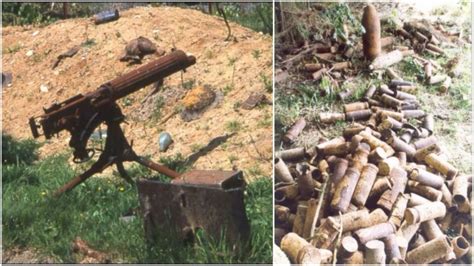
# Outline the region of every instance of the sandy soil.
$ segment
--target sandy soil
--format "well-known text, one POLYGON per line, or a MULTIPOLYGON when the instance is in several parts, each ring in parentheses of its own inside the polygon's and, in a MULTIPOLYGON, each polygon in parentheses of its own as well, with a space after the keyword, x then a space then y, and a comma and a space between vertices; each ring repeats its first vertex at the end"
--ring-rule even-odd
MULTIPOLYGON (((162 127, 156 122, 129 119, 129 124, 122 125, 129 140, 133 140, 135 150, 138 154, 151 155, 153 159, 180 153, 186 156, 199 146, 204 146, 213 138, 226 133, 226 122, 237 121, 243 126, 236 136, 196 162, 194 169, 220 169, 227 170, 234 168, 244 170, 248 181, 258 176, 271 176, 272 138, 271 105, 245 110, 235 107, 255 91, 265 93, 267 98, 271 100, 272 95, 265 90, 261 75, 271 78, 272 64, 272 37, 231 23, 232 32, 237 41, 224 41, 227 33, 222 19, 193 10, 169 7, 139 7, 122 12, 119 20, 96 26, 88 19, 75 19, 60 21, 45 27, 3 27, 3 71, 13 72, 13 85, 3 89, 3 131, 18 138, 32 138, 27 121, 30 116, 42 114, 42 106, 47 107, 56 100, 62 101, 79 93, 84 93, 94 90, 101 84, 137 67, 118 60, 127 42, 140 36, 148 38, 168 52, 173 46, 196 56, 197 64, 189 68, 184 75, 184 82, 194 80, 196 84, 207 84, 216 90, 222 90, 231 84, 233 75, 234 88, 225 95, 221 104, 205 112, 199 119, 188 122, 182 121, 179 115, 173 117, 162 127), (51 67, 57 56, 75 46, 83 43, 88 39, 94 39, 95 45, 83 46, 74 57, 65 59, 52 71, 51 67), (170 132, 175 142, 167 152, 159 153, 157 141, 159 133, 163 130, 170 132), (48 92, 40 92, 41 85, 47 86, 48 92), (235 74, 230 62, 235 58, 235 74), (236 160, 228 160, 235 156, 236 160)), ((67 151, 69 135, 64 131, 59 137, 51 139, 40 150, 42 156, 67 151)), ((130 115, 145 106, 141 104, 142 99, 153 89, 149 86, 130 96, 131 105, 124 106, 124 101, 119 101, 125 115, 130 115)), ((164 81, 169 91, 161 92, 162 95, 175 95, 174 91, 182 91, 180 74, 175 74, 164 81)), ((178 105, 179 97, 166 98, 161 113, 165 116, 178 105)), ((152 55, 144 58, 143 63, 155 60, 158 56, 152 55)))

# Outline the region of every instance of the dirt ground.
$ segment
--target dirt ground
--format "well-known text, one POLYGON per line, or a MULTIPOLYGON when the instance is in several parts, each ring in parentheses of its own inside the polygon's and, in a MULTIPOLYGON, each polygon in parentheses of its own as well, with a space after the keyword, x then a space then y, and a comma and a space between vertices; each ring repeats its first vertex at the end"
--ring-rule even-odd
MULTIPOLYGON (((237 134, 215 150, 197 160, 193 167, 197 169, 216 169, 229 170, 233 168, 243 170, 248 181, 260 176, 271 176, 272 138, 272 106, 267 104, 250 110, 240 109, 239 105, 253 92, 262 92, 271 101, 272 94, 265 89, 264 76, 271 81, 272 73, 272 37, 231 23, 232 32, 237 41, 225 41, 227 31, 223 20, 194 10, 170 7, 140 7, 121 12, 120 20, 95 26, 90 19, 73 19, 60 21, 44 27, 3 27, 3 72, 13 72, 13 85, 3 89, 3 131, 17 138, 32 138, 27 121, 30 116, 42 114, 42 107, 46 107, 55 101, 62 101, 77 94, 92 91, 102 84, 137 67, 118 60, 127 42, 142 35, 168 52, 174 47, 196 56, 198 62, 184 73, 184 83, 208 84, 216 91, 223 91, 224 97, 220 104, 204 113, 200 118, 189 122, 184 122, 179 114, 174 116, 164 125, 160 126, 158 122, 140 118, 140 111, 151 107, 141 103, 143 98, 152 91, 151 85, 119 102, 125 115, 129 118, 122 126, 128 139, 133 141, 135 151, 142 155, 150 155, 155 161, 161 156, 168 156, 180 153, 185 157, 214 138, 229 133, 229 124, 236 125, 237 134), (89 39, 94 41, 82 46, 75 56, 63 60, 55 70, 50 69, 57 56, 77 45, 81 45, 89 39), (175 143, 165 152, 159 152, 158 136, 161 131, 169 131, 175 143), (40 91, 41 86, 46 87, 48 91, 40 91)), ((181 77, 178 72, 165 80, 166 90, 158 94, 164 98, 164 105, 161 109, 161 118, 173 112, 186 92, 182 87, 181 77)), ((59 137, 51 139, 40 150, 42 156, 68 151, 69 135, 64 131, 59 137)), ((143 64, 156 59, 157 55, 145 56, 143 64)))

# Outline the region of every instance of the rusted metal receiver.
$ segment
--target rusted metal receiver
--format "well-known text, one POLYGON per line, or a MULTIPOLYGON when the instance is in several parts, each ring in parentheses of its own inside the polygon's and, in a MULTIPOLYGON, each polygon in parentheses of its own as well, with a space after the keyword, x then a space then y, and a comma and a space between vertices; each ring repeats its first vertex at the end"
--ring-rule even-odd
POLYGON ((102 171, 109 166, 116 164, 119 172, 129 183, 133 182, 126 173, 123 166, 123 161, 135 161, 175 179, 179 174, 172 170, 136 155, 131 146, 126 139, 120 125, 125 119, 116 101, 146 86, 163 79, 172 74, 185 69, 196 62, 195 57, 186 55, 183 51, 178 50, 171 53, 121 76, 101 85, 98 89, 84 95, 80 94, 72 97, 60 103, 55 103, 48 108, 44 108, 44 114, 37 117, 31 117, 29 121, 33 137, 37 138, 42 134, 48 139, 64 130, 68 131, 71 135, 69 146, 73 148, 74 162, 78 163, 85 162, 93 157, 95 150, 86 148, 88 141, 95 128, 104 122, 107 126, 107 136, 105 148, 96 163, 88 170, 81 175, 76 177, 55 193, 60 194, 73 188, 94 174, 102 171))
POLYGON ((176 232, 184 239, 193 239, 196 232, 202 230, 217 241, 223 236, 233 244, 239 241, 244 241, 248 240, 250 229, 249 223, 246 215, 244 201, 244 184, 241 171, 219 171, 191 170, 170 183, 166 183, 154 180, 140 179, 137 184, 141 209, 144 220, 146 237, 150 240, 156 239, 165 227, 172 227, 172 231, 176 232))

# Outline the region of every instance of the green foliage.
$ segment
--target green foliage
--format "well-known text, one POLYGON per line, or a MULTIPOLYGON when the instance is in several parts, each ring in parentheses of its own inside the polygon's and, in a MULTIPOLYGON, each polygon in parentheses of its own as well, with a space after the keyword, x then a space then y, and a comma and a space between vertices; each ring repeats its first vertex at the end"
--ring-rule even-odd
POLYGON ((260 32, 271 35, 273 32, 272 21, 273 17, 272 16, 273 10, 272 3, 220 3, 225 13, 228 20, 235 22, 245 27, 247 27, 255 31, 260 32))
POLYGON ((48 14, 49 8, 50 3, 12 3, 2 3, 2 8, 3 10, 2 14, 2 18, 4 25, 16 25, 35 24, 50 23, 56 20, 48 14))
POLYGON ((37 159, 37 149, 41 146, 35 141, 30 139, 26 140, 14 140, 11 136, 6 134, 2 132, 2 165, 19 164, 26 164, 28 165, 33 163, 33 161, 37 159))
POLYGON ((242 129, 242 125, 239 121, 235 120, 231 121, 226 122, 225 127, 227 131, 231 132, 231 133, 240 131, 242 129))
POLYGON ((334 25, 334 38, 340 38, 345 40, 349 39, 344 29, 344 25, 351 25, 355 30, 358 35, 364 34, 365 30, 361 24, 352 13, 349 7, 346 3, 333 3, 323 12, 323 16, 334 25))
MULTIPOLYGON (((271 263, 272 207, 272 181, 266 178, 256 181, 248 186, 245 193, 246 209, 251 225, 251 244, 249 248, 235 249, 222 241, 208 239, 205 234, 199 234, 195 244, 183 243, 172 230, 163 230, 158 241, 152 245, 148 244, 144 236, 142 217, 135 211, 139 206, 136 188, 129 185, 121 180, 92 177, 71 191, 58 198, 52 196, 51 192, 70 180, 76 173, 67 163, 68 157, 63 155, 56 155, 32 164, 4 164, 3 177, 4 182, 2 187, 3 197, 3 248, 23 247, 37 249, 41 254, 54 258, 55 262, 64 263, 76 263, 77 259, 71 250, 71 243, 76 237, 80 237, 92 247, 107 253, 114 262, 143 263, 243 263, 271 263), (129 222, 125 222, 118 218, 133 213, 138 216, 129 222)), ((183 159, 181 155, 165 157, 159 160, 170 168, 178 167, 176 171, 182 171, 179 165, 183 159)), ((147 168, 135 165, 126 170, 132 176, 149 176, 150 172, 147 168)), ((23 154, 23 149, 8 149, 10 153, 18 150, 23 154)), ((15 159, 23 156, 14 154, 15 159)))
POLYGON ((273 87, 272 78, 269 78, 262 73, 260 73, 260 77, 264 85, 265 90, 269 93, 271 93, 273 91, 273 87))

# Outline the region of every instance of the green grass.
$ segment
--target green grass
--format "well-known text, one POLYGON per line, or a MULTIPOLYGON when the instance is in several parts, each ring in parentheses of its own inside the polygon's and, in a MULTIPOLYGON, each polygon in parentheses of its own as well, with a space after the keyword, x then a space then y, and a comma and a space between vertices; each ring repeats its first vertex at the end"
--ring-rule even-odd
POLYGON ((241 130, 243 126, 242 123, 236 120, 232 120, 234 121, 230 121, 226 122, 225 126, 226 130, 232 133, 237 132, 241 130))
MULTIPOLYGON (((40 161, 34 161, 35 151, 30 141, 16 142, 10 138, 8 146, 2 146, 4 155, 3 166, 3 249, 18 247, 37 249, 41 254, 53 258, 55 262, 74 263, 77 259, 71 251, 71 242, 78 236, 85 240, 92 247, 107 253, 114 262, 143 263, 254 263, 271 262, 272 208, 272 184, 270 178, 259 179, 248 186, 245 193, 247 214, 251 223, 251 247, 244 252, 237 252, 223 241, 211 241, 202 236, 193 244, 185 244, 171 232, 163 231, 159 241, 152 245, 148 245, 144 236, 142 219, 138 217, 129 223, 123 222, 119 218, 139 206, 136 188, 115 177, 105 178, 91 178, 71 191, 58 198, 51 197, 51 192, 61 186, 76 174, 67 163, 68 155, 55 155, 40 161)), ((150 171, 142 166, 134 166, 127 169, 130 175, 134 177, 150 176, 150 171)), ((183 167, 176 169, 183 156, 166 157, 161 162, 181 172, 183 167)))

